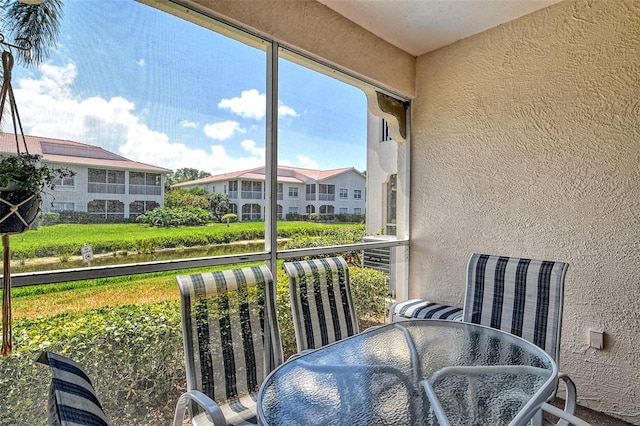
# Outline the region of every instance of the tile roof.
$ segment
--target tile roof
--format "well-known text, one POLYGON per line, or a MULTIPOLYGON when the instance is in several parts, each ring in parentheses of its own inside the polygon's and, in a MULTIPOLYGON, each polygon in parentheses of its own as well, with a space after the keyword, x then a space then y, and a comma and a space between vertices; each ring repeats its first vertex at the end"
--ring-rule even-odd
MULTIPOLYGON (((35 136, 25 135, 25 139, 29 153, 42 156, 42 160, 53 163, 72 164, 110 168, 146 171, 152 171, 164 173, 172 170, 131 160, 97 146, 66 140, 57 139, 35 136)), ((11 133, 0 132, 0 154, 9 153, 16 153, 15 135, 11 133)), ((22 152, 24 148, 21 137, 18 137, 20 149, 22 152)))
MULTIPOLYGON (((326 170, 321 170, 284 166, 279 166, 277 182, 299 183, 303 183, 311 181, 320 181, 351 171, 362 174, 354 168, 350 167, 326 170)), ((257 167, 257 168, 215 175, 199 179, 179 183, 171 186, 175 188, 187 187, 237 179, 254 180, 265 180, 265 167, 257 167)))

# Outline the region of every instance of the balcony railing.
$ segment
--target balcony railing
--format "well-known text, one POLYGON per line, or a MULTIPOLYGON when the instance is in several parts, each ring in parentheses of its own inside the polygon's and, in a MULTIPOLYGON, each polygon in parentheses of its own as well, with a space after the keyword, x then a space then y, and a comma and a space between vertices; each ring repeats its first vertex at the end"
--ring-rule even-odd
POLYGON ((138 195, 138 194, 145 195, 161 195, 162 188, 159 186, 145 185, 141 185, 129 184, 129 194, 133 194, 138 195))
POLYGON ((262 192, 260 191, 241 191, 241 198, 244 199, 262 199, 262 192))
POLYGON ((125 194, 125 184, 100 183, 96 183, 88 182, 88 193, 99 193, 120 194, 125 194))

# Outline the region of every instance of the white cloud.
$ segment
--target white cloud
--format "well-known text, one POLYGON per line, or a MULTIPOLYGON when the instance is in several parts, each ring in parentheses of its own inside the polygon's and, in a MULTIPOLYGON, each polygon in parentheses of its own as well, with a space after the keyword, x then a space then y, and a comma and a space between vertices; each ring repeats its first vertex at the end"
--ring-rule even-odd
POLYGON ((180 122, 180 126, 186 128, 196 128, 198 127, 198 123, 196 122, 190 121, 185 119, 180 122))
MULTIPOLYGON (((265 117, 266 111, 266 98, 265 94, 260 94, 257 89, 251 89, 242 92, 240 96, 229 99, 222 99, 217 106, 222 109, 227 109, 243 118, 259 120, 265 117)), ((285 105, 280 105, 278 108, 278 115, 282 117, 286 116, 297 117, 298 115, 294 109, 285 105)))
POLYGON ((140 66, 140 67, 144 67, 145 65, 145 60, 143 59, 138 59, 140 60, 136 61, 136 64, 140 66))
MULTIPOLYGON (((208 150, 191 147, 177 141, 173 141, 165 134, 149 128, 136 114, 135 104, 122 97, 114 97, 108 100, 97 97, 79 98, 72 93, 71 86, 77 74, 76 66, 71 63, 65 66, 40 65, 42 76, 38 79, 28 78, 20 80, 13 85, 25 134, 72 140, 97 145, 133 160, 168 168, 192 167, 214 173, 219 173, 256 167, 264 164, 264 151, 255 147, 255 143, 249 140, 242 142, 241 147, 246 150, 246 155, 236 158, 229 155, 222 145, 212 145, 208 150)), ((191 125, 189 121, 183 120, 182 125, 191 125)))
POLYGON ((300 167, 306 168, 317 169, 318 165, 316 161, 306 156, 298 154, 297 158, 299 166, 300 167))
POLYGON ((290 107, 283 105, 278 107, 278 113, 279 117, 283 117, 288 116, 297 117, 298 115, 294 109, 290 107))
POLYGON ((204 125, 204 131, 205 135, 213 139, 218 140, 225 140, 231 137, 235 132, 245 133, 245 131, 240 128, 240 124, 235 121, 226 121, 210 124, 204 125))
POLYGON ((252 155, 263 159, 265 158, 265 147, 257 147, 255 141, 247 139, 248 140, 243 140, 241 143, 242 148, 244 149, 252 155))
POLYGON ((242 92, 240 97, 235 97, 231 99, 223 99, 219 102, 218 107, 224 109, 228 109, 235 114, 243 118, 252 118, 257 120, 262 119, 265 115, 266 107, 265 105, 266 99, 264 94, 259 94, 258 90, 253 89, 242 92))

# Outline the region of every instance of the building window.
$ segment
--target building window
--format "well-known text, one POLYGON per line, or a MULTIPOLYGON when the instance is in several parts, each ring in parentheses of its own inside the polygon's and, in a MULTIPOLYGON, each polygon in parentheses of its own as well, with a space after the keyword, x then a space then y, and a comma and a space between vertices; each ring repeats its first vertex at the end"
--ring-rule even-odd
POLYGON ((353 192, 353 198, 356 199, 362 199, 362 190, 358 189, 355 189, 353 192))
POLYGON ((278 204, 277 207, 277 220, 282 220, 283 218, 283 209, 282 205, 278 204))
POLYGON ((346 208, 341 207, 339 210, 339 214, 346 214, 348 213, 348 209, 346 208))
POLYGON ((75 181, 74 176, 70 176, 72 177, 64 177, 62 178, 58 177, 54 177, 52 181, 52 183, 56 188, 58 190, 73 189, 75 185, 75 181))
POLYGON ((321 205, 319 211, 320 214, 334 214, 334 206, 330 205, 321 205))
POLYGON ((75 209, 75 203, 71 202, 53 202, 49 211, 54 212, 70 211, 74 211, 75 209))
POLYGON ((92 215, 100 217, 107 219, 124 219, 124 203, 118 200, 93 200, 88 203, 87 211, 92 215))
POLYGON ((242 207, 242 221, 249 221, 260 220, 262 216, 261 215, 262 207, 258 204, 244 204, 242 207))
POLYGON ((298 214, 299 212, 299 208, 297 207, 289 207, 288 212, 290 214, 298 214))
POLYGON ((229 181, 229 192, 228 194, 230 199, 237 199, 238 197, 238 182, 239 181, 235 180, 233 181, 229 181))
POLYGON ((298 189, 297 187, 293 187, 289 186, 288 189, 289 198, 298 198, 298 189))
POLYGON ((238 212, 238 208, 237 204, 234 203, 230 203, 229 205, 230 213, 236 214, 237 216, 238 212))
POLYGON ((283 200, 283 185, 282 183, 278 183, 277 186, 277 199, 279 200, 283 200))
POLYGON ((322 201, 335 201, 335 185, 323 184, 319 184, 319 200, 322 201))
POLYGON ((305 209, 306 214, 311 214, 315 213, 315 206, 313 205, 307 205, 305 209))
POLYGON ((162 180, 160 174, 139 172, 129 172, 129 194, 144 195, 162 195, 162 185, 161 187, 162 180))
POLYGON ((242 181, 241 186, 242 186, 241 195, 241 199, 263 199, 262 189, 264 183, 260 181, 242 181))
POLYGON ((354 208, 354 214, 358 215, 362 214, 362 209, 360 208, 354 208))
POLYGON ((339 195, 340 199, 348 199, 348 189, 346 188, 340 188, 340 190, 339 195))
POLYGON ((388 183, 387 184, 387 199, 386 226, 386 235, 396 235, 397 209, 397 174, 391 175, 388 183))
POLYGON ((381 142, 390 141, 392 140, 389 133, 389 126, 387 121, 383 119, 381 121, 381 142))
POLYGON ((308 201, 312 201, 316 200, 316 185, 314 184, 307 184, 306 187, 306 200, 308 201))
POLYGON ((88 193, 95 193, 124 194, 125 192, 125 172, 121 171, 98 169, 88 169, 88 193))
POLYGON ((159 203, 152 201, 148 201, 138 200, 130 203, 129 208, 129 217, 134 218, 140 215, 159 207, 159 203))

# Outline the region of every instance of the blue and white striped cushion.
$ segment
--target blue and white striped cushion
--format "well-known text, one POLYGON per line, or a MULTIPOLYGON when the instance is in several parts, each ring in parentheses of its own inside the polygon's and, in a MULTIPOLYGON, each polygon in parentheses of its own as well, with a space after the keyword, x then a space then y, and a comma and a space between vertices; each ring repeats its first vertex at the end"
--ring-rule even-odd
POLYGON ((309 349, 318 348, 358 333, 359 329, 355 309, 351 294, 348 266, 343 257, 333 257, 304 261, 284 262, 283 267, 290 279, 290 290, 291 304, 298 352, 309 349))
POLYGON ((50 366, 52 374, 52 381, 48 407, 49 425, 54 426, 78 426, 82 425, 91 426, 107 426, 109 422, 96 395, 92 384, 81 365, 66 357, 61 356, 52 352, 43 351, 37 361, 50 366))
POLYGON ((565 273, 568 267, 568 263, 501 256, 474 253, 469 260, 467 275, 467 293, 465 297, 464 321, 485 325, 517 335, 537 345, 557 360, 559 347, 565 273))
POLYGON ((270 312, 275 313, 274 284, 272 275, 266 266, 257 266, 181 276, 177 277, 182 299, 182 319, 188 390, 200 390, 219 404, 228 425, 235 425, 257 423, 255 402, 259 386, 272 369, 283 361, 282 347, 276 318, 265 321, 265 304, 270 304, 270 312), (264 329, 265 323, 269 323, 271 340, 268 366, 264 362, 265 344, 264 329))
POLYGON ((453 306, 441 304, 420 299, 411 299, 406 301, 397 303, 392 306, 390 314, 392 321, 415 318, 420 319, 443 319, 457 321, 462 321, 463 313, 461 308, 453 306))

